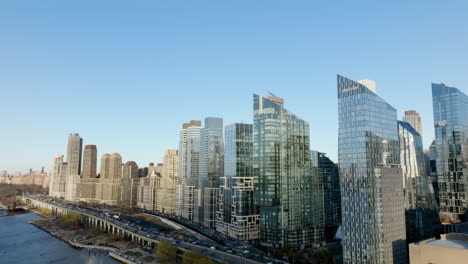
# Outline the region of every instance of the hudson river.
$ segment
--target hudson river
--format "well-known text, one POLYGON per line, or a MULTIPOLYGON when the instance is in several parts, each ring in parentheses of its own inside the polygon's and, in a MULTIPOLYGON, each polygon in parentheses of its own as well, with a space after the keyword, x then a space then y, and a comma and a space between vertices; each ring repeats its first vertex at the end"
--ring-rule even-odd
POLYGON ((85 263, 94 264, 121 263, 112 259, 104 254, 90 253, 84 250, 75 249, 71 247, 66 243, 52 236, 48 233, 28 223, 29 220, 39 219, 39 216, 30 213, 13 216, 0 216, 0 263, 55 263, 78 264, 85 263))

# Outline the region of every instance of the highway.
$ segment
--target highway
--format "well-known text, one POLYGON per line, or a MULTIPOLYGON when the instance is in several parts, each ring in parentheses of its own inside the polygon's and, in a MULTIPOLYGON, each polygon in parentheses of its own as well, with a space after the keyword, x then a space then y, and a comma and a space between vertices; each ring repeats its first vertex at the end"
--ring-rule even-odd
POLYGON ((208 239, 199 240, 175 234, 155 231, 125 220, 120 218, 115 218, 112 216, 116 213, 92 208, 84 207, 62 200, 42 195, 38 196, 34 196, 24 195, 28 198, 46 203, 85 215, 90 215, 112 224, 130 233, 145 237, 152 241, 170 240, 173 245, 181 249, 195 251, 209 257, 225 263, 242 264, 273 263, 288 263, 286 262, 270 258, 267 254, 253 247, 247 243, 236 240, 225 236, 213 230, 196 224, 190 221, 177 218, 173 216, 169 216, 154 212, 146 211, 144 212, 175 222, 184 226, 211 239, 217 238, 214 240, 222 243, 217 243, 208 239), (196 228, 190 228, 193 224, 196 228))

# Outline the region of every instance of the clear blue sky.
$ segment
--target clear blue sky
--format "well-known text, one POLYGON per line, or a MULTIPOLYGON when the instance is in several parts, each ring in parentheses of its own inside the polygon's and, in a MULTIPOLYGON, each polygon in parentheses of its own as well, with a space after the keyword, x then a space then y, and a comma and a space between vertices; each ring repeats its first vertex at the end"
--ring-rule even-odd
POLYGON ((98 145, 98 157, 105 153, 120 152, 124 161, 135 160, 140 166, 162 161, 164 148, 178 148, 179 129, 184 121, 212 116, 223 117, 225 125, 236 122, 252 122, 252 93, 266 95, 268 90, 285 99, 286 108, 311 123, 311 148, 328 153, 335 161, 337 156, 337 118, 336 73, 358 80, 366 78, 377 81, 377 93, 398 109, 400 119, 404 110, 415 109, 422 114, 426 148, 434 136, 430 82, 442 82, 468 93, 468 25, 466 1, 155 1, 31 1, 4 1, 0 6, 0 86, 1 92, 0 169, 25 172, 30 168, 50 167, 53 154, 65 154, 68 132, 79 132, 85 143, 98 145))

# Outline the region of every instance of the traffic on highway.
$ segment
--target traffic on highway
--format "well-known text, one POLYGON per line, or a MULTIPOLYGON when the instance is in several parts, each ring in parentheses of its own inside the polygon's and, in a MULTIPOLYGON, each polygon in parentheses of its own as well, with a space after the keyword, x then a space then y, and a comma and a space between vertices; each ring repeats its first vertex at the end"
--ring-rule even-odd
POLYGON ((129 220, 130 218, 125 215, 105 209, 106 210, 85 207, 59 199, 43 195, 25 195, 26 197, 78 212, 78 213, 87 214, 105 221, 134 234, 158 241, 165 240, 171 241, 172 245, 184 250, 192 250, 219 261, 229 263, 288 263, 284 261, 272 258, 266 253, 254 247, 245 241, 240 241, 225 235, 214 230, 185 219, 174 216, 146 210, 143 212, 174 222, 201 235, 189 236, 172 233, 156 228, 152 228, 129 220))

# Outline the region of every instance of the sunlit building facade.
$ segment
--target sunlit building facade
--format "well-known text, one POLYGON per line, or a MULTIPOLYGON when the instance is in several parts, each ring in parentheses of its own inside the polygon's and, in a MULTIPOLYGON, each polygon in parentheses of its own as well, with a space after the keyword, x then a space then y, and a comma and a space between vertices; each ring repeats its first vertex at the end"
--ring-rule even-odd
POLYGON ((402 170, 400 164, 400 151, 396 109, 382 99, 373 91, 364 85, 342 76, 338 75, 337 82, 339 125, 338 161, 340 168, 340 179, 342 202, 342 226, 343 238, 342 242, 344 263, 407 263, 407 255, 405 229, 405 217, 402 170))
POLYGON ((445 215, 449 217, 451 222, 467 221, 468 198, 468 149, 466 145, 468 142, 468 96, 456 88, 433 83, 432 88, 433 109, 436 141, 436 164, 439 193, 440 209, 445 215))
POLYGON ((223 175, 224 152, 223 131, 223 119, 221 118, 207 117, 204 126, 200 132, 200 142, 198 184, 194 192, 195 200, 195 206, 194 217, 195 221, 211 228, 215 228, 216 216, 219 204, 219 189, 220 179, 223 175))
POLYGON ((253 137, 254 197, 255 205, 259 207, 260 219, 260 244, 269 247, 285 247, 298 248, 323 242, 323 225, 314 222, 314 214, 316 210, 322 211, 322 202, 313 201, 314 186, 310 160, 309 124, 283 108, 283 99, 273 96, 265 97, 254 95, 253 113, 254 117, 253 130, 253 137))
POLYGON ((224 171, 224 177, 220 178, 219 207, 217 215, 216 230, 231 237, 244 241, 247 240, 255 240, 259 238, 259 230, 260 216, 258 210, 253 201, 254 189, 253 164, 253 128, 252 124, 236 123, 225 127, 224 171))

